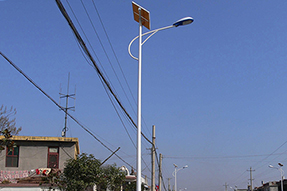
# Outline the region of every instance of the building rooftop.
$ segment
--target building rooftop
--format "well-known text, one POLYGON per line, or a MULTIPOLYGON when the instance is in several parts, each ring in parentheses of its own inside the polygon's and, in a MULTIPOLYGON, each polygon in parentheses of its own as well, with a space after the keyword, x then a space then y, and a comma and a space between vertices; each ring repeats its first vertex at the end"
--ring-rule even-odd
MULTIPOLYGON (((74 142, 76 145, 76 154, 79 154, 80 152, 79 146, 79 142, 78 138, 66 137, 53 137, 35 136, 14 136, 10 139, 16 141, 29 141, 34 142, 32 141, 43 142, 74 142)), ((0 136, 0 140, 2 140, 4 137, 5 136, 0 136)))

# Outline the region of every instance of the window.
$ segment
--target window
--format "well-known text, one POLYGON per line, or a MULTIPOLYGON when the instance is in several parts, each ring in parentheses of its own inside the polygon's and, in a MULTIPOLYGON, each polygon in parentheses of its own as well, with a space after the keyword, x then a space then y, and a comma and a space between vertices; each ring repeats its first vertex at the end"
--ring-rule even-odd
POLYGON ((47 167, 50 168, 59 168, 59 147, 48 147, 48 163, 47 167))
POLYGON ((6 167, 18 167, 19 157, 19 146, 10 148, 7 147, 6 150, 6 167))

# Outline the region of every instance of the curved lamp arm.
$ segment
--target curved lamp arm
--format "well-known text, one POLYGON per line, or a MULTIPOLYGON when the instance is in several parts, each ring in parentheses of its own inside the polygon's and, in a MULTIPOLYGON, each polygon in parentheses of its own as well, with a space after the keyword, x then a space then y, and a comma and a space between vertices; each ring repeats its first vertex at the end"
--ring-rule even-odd
POLYGON ((176 169, 175 167, 175 171, 171 174, 174 176, 175 176, 175 174, 179 171, 183 169, 188 168, 188 165, 185 165, 184 167, 176 169))
MULTIPOLYGON (((165 27, 164 27, 150 31, 143 34, 140 36, 145 36, 145 35, 149 34, 151 35, 147 37, 141 45, 142 45, 153 35, 157 32, 163 30, 175 27, 187 25, 192 23, 195 20, 191 17, 187 17, 183 18, 177 21, 172 25, 165 27)), ((138 58, 137 58, 131 54, 130 48, 132 43, 138 38, 140 37, 138 36, 134 38, 130 43, 128 47, 128 51, 131 57, 135 59, 136 60, 138 60, 138 58)))
POLYGON ((280 171, 282 177, 284 174, 284 172, 282 168, 283 164, 282 166, 279 167, 281 168, 275 167, 272 165, 267 166, 270 168, 272 168, 276 169, 280 171))
MULTIPOLYGON (((163 30, 175 27, 177 26, 172 25, 170 26, 164 27, 150 31, 143 34, 141 35, 144 36, 150 34, 142 43, 141 45, 142 45, 153 35, 157 32, 163 30)), ((136 37, 129 43, 128 50, 130 56, 136 60, 138 60, 138 58, 136 58, 136 57, 132 55, 130 48, 132 43, 137 39, 140 37, 138 36, 136 37)))

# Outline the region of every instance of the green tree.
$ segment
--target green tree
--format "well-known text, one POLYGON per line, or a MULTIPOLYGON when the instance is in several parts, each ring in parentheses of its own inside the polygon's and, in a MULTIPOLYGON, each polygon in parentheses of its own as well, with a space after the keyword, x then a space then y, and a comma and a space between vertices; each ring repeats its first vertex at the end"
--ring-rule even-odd
POLYGON ((66 163, 66 167, 64 169, 64 174, 66 186, 66 190, 68 191, 79 190, 83 190, 90 186, 93 186, 98 179, 99 179, 98 175, 100 174, 100 164, 101 164, 99 160, 95 159, 93 155, 88 155, 84 153, 80 155, 75 159, 71 159, 66 163))
POLYGON ((97 184, 97 190, 104 190, 107 188, 114 191, 120 190, 120 187, 124 181, 125 177, 124 173, 117 168, 115 164, 113 165, 101 166, 101 162, 92 155, 88 155, 84 153, 80 155, 75 159, 71 159, 67 161, 66 166, 63 173, 64 177, 64 184, 65 190, 69 191, 84 190, 97 184))
POLYGON ((136 182, 126 182, 123 186, 123 190, 126 191, 135 191, 136 189, 136 182))
POLYGON ((101 181, 97 182, 97 189, 104 189, 108 188, 110 190, 116 191, 120 191, 121 189, 121 187, 125 179, 124 171, 123 173, 121 170, 120 172, 118 167, 116 167, 116 164, 112 164, 114 165, 108 165, 104 166, 101 168, 102 174, 102 176, 100 176, 100 180, 101 181))
MULTIPOLYGON (((136 181, 134 182, 125 182, 123 185, 123 191, 135 191, 136 189, 136 181)), ((141 190, 146 190, 144 186, 144 184, 141 185, 141 190)))

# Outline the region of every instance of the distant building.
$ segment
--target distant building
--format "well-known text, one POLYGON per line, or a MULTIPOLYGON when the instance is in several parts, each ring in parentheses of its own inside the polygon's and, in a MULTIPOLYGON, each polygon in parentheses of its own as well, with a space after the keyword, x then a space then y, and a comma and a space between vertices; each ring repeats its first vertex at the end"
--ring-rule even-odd
MULTIPOLYGON (((262 182, 262 186, 258 187, 255 188, 254 191, 281 191, 281 181, 271 181, 266 183, 262 182)), ((284 184, 286 184, 286 180, 283 181, 283 188, 287 187, 284 184)))
MULTIPOLYGON (((16 147, 9 149, 5 148, 0 154, 0 183, 4 181, 8 181, 13 183, 17 183, 16 179, 27 177, 32 173, 35 173, 36 169, 54 168, 63 170, 66 161, 71 158, 75 158, 79 153, 79 145, 78 138, 56 137, 47 137, 25 136, 13 136, 12 139, 16 143, 16 147)), ((3 136, 0 136, 0 140, 2 140, 3 136)))

